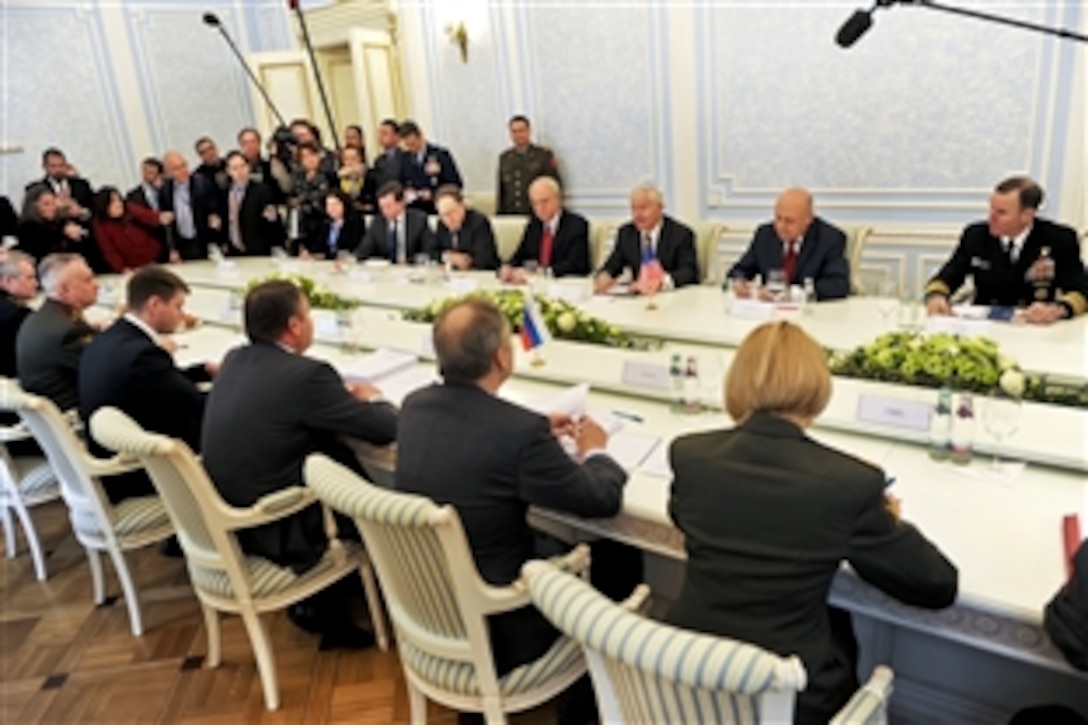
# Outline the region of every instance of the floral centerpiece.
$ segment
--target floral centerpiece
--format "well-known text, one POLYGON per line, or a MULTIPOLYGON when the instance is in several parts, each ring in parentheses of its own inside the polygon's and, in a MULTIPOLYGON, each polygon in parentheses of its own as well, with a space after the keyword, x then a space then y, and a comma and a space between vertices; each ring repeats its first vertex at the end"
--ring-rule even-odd
POLYGON ((829 362, 832 373, 839 376, 875 380, 899 384, 936 388, 945 387, 982 393, 998 388, 1013 397, 1079 407, 1088 407, 1088 383, 1051 380, 1047 376, 1024 373, 1014 358, 1001 352, 996 342, 984 337, 966 338, 947 333, 924 335, 908 332, 891 332, 880 335, 872 342, 846 352, 829 351, 829 362))
MULTIPOLYGON (((535 299, 550 333, 554 338, 627 349, 644 350, 655 349, 661 346, 661 342, 654 339, 631 335, 600 319, 589 315, 568 302, 537 295, 535 299)), ((520 330, 524 314, 525 297, 523 292, 516 290, 474 292, 466 295, 437 300, 426 307, 405 311, 403 316, 406 320, 429 323, 434 321, 444 310, 469 297, 488 299, 495 304, 505 316, 516 333, 520 330)))
POLYGON ((256 286, 267 281, 276 280, 286 280, 292 282, 306 294, 312 308, 318 309, 343 310, 350 310, 360 306, 360 302, 337 295, 307 276, 295 274, 277 272, 264 277, 252 280, 248 283, 246 290, 247 292, 256 286))

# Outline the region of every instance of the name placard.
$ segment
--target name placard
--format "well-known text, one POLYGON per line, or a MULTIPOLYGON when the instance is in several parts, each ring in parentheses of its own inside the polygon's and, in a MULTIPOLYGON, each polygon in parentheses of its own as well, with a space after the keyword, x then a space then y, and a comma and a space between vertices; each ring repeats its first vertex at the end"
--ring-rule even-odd
POLYGON ((555 282, 549 286, 549 295, 554 299, 574 303, 579 303, 589 298, 590 294, 588 285, 583 282, 575 284, 560 282, 555 282))
POLYGON ((339 328, 335 312, 331 310, 311 310, 311 316, 314 322, 315 329, 317 336, 326 338, 339 336, 339 328))
POLYGON ((460 278, 454 277, 447 282, 447 286, 450 291, 459 294, 468 294, 476 291, 479 286, 479 281, 472 278, 460 278))
POLYGON ((932 316, 927 319, 926 330, 930 333, 948 333, 964 337, 986 336, 992 332, 992 322, 985 319, 974 319, 962 317, 940 316, 932 316))
POLYGON ((859 396, 856 416, 859 421, 893 427, 928 432, 933 411, 933 405, 923 402, 863 394, 859 396))
POLYGON ((669 391, 670 386, 670 378, 669 367, 664 364, 633 360, 625 361, 622 374, 622 382, 627 385, 657 390, 669 391))
POLYGON ((352 268, 348 275, 349 279, 354 282, 365 284, 372 282, 373 275, 368 269, 360 268, 352 268))
POLYGON ((768 320, 774 318, 776 312, 776 308, 774 304, 756 299, 744 298, 738 298, 733 300, 730 310, 732 316, 745 319, 768 320))

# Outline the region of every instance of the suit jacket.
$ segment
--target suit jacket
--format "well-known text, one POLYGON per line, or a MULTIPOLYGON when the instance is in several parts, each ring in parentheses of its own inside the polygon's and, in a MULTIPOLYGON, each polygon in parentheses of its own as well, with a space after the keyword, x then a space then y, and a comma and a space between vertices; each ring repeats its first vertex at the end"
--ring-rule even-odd
POLYGON ((123 199, 127 202, 131 202, 136 203, 153 210, 157 210, 161 208, 160 204, 162 193, 161 186, 153 200, 148 194, 146 189, 142 183, 128 191, 123 199))
POLYGON ((406 189, 429 190, 433 197, 428 200, 417 199, 409 205, 430 215, 435 213, 434 192, 440 187, 446 185, 463 186, 462 178, 453 157, 447 149, 428 143, 422 151, 422 161, 415 155, 405 152, 402 179, 406 189))
MULTIPOLYGON (((580 215, 563 209, 560 213, 559 223, 553 240, 551 269, 555 277, 570 275, 587 275, 590 271, 589 236, 589 225, 586 219, 580 215)), ((539 261, 544 228, 544 223, 534 216, 525 227, 520 244, 508 263, 519 267, 529 260, 539 261)))
MULTIPOLYGON (((223 498, 233 506, 249 506, 263 496, 291 486, 303 485, 302 468, 304 460, 310 453, 323 453, 361 472, 353 453, 336 438, 341 435, 362 439, 380 446, 396 439, 397 413, 389 403, 362 403, 348 392, 340 376, 330 364, 285 350, 275 343, 259 342, 232 350, 224 361, 206 405, 202 433, 203 463, 223 498)), ((318 563, 327 545, 320 506, 315 505, 285 519, 240 533, 239 541, 244 551, 302 572, 318 563)))
POLYGON ((16 337, 16 360, 20 383, 26 391, 49 398, 63 411, 77 407, 79 402, 79 369, 83 351, 97 333, 83 318, 81 313, 54 299, 47 298, 39 309, 27 316, 16 337))
MULTIPOLYGON (((472 258, 472 269, 494 270, 499 268, 499 259, 493 230, 490 222, 486 216, 472 209, 467 209, 462 226, 457 235, 457 251, 469 254, 472 258)), ((433 259, 440 260, 443 252, 454 249, 453 242, 453 234, 440 220, 436 233, 433 237, 431 255, 433 259)))
MULTIPOLYGON (((198 365, 182 370, 176 366, 171 355, 128 319, 121 318, 94 339, 84 350, 79 372, 80 413, 85 423, 100 407, 111 406, 120 409, 149 431, 184 440, 196 453, 200 451, 200 432, 206 396, 195 384, 210 379, 204 366, 198 365)), ((93 454, 103 456, 112 455, 91 439, 88 446, 93 454)))
POLYGON ((668 513, 684 534, 688 556, 684 584, 667 620, 681 627, 753 643, 782 655, 798 653, 808 672, 808 687, 798 698, 798 707, 830 716, 850 698, 856 686, 849 624, 839 630, 832 623, 827 602, 828 589, 845 559, 860 577, 906 604, 931 608, 949 607, 957 593, 957 569, 910 524, 896 522, 884 507, 884 475, 879 469, 813 441, 797 425, 770 414, 756 413, 736 428, 681 436, 669 450, 674 476, 668 513))
MULTIPOLYGON (((665 272, 671 276, 675 287, 698 283, 698 269, 694 235, 692 229, 664 215, 657 245, 656 254, 665 272)), ((611 254, 601 269, 613 277, 619 277, 625 269, 630 269, 633 277, 637 278, 641 264, 641 235, 633 223, 627 223, 619 228, 615 245, 611 254)))
POLYGON ((260 256, 270 254, 272 248, 285 245, 285 231, 277 213, 276 220, 269 220, 264 215, 265 209, 269 207, 275 208, 277 203, 271 187, 265 183, 255 183, 251 180, 246 186, 239 213, 239 222, 242 241, 246 251, 241 252, 231 245, 229 239, 229 201, 230 187, 220 196, 220 208, 224 210, 222 217, 222 223, 225 231, 223 241, 231 255, 260 256))
POLYGON ((317 233, 307 236, 303 241, 304 248, 312 255, 320 255, 328 259, 334 259, 339 251, 355 252, 363 240, 365 232, 365 223, 363 218, 351 210, 346 210, 346 214, 335 243, 335 249, 330 250, 329 244, 331 224, 327 217, 323 222, 317 233))
MULTIPOLYGON (((607 455, 594 456, 580 465, 570 458, 552 434, 547 418, 492 395, 474 385, 434 385, 413 393, 404 401, 398 433, 397 489, 427 496, 440 504, 452 504, 459 512, 479 573, 488 584, 506 585, 519 577, 521 564, 535 556, 533 531, 525 520, 530 504, 590 517, 613 516, 620 508, 626 473, 607 455)), ((538 656, 553 642, 557 634, 536 610, 530 607, 491 619, 496 664, 501 672, 538 656)))
POLYGON ((9 236, 17 235, 18 217, 10 200, 5 196, 0 195, 0 237, 9 236))
POLYGON ((68 221, 59 219, 48 221, 38 221, 31 219, 24 219, 18 223, 17 234, 19 242, 18 247, 39 261, 49 254, 60 252, 75 252, 80 253, 87 257, 93 243, 89 240, 89 236, 85 236, 78 241, 74 241, 64 234, 64 227, 68 221))
MULTIPOLYGON (((850 270, 845 256, 846 236, 841 230, 816 216, 806 231, 797 254, 795 273, 789 284, 799 284, 806 278, 814 279, 817 299, 824 300, 846 298, 850 292, 850 270)), ((729 277, 753 278, 758 274, 765 278, 770 269, 782 269, 785 246, 770 222, 758 228, 749 247, 729 272, 729 277)))
MULTIPOLYGON (((433 233, 429 226, 426 214, 415 209, 407 208, 405 212, 405 231, 398 230, 398 234, 404 233, 405 237, 406 260, 411 263, 415 255, 423 253, 431 254, 434 248, 433 233)), ((380 214, 373 218, 361 242, 355 251, 356 257, 361 260, 372 258, 390 259, 391 251, 388 238, 389 222, 380 214)))
MULTIPOLYGON (((87 180, 80 177, 69 177, 66 180, 70 195, 79 205, 88 210, 92 209, 94 194, 91 185, 87 180)), ((40 179, 31 182, 26 185, 25 190, 28 192, 35 187, 44 185, 51 189, 55 188, 47 175, 40 179)))
POLYGON ((966 227, 951 257, 927 285, 926 294, 950 295, 962 285, 968 273, 974 277, 975 299, 976 304, 1007 306, 1026 306, 1037 300, 1065 304, 1072 316, 1085 312, 1088 289, 1077 234, 1073 228, 1036 217, 1015 263, 1011 263, 1002 246, 1001 240, 991 235, 986 222, 979 222, 966 227), (1041 288, 1042 298, 1036 298, 1036 290, 1025 276, 1032 264, 1039 258, 1044 247, 1048 247, 1054 263, 1055 277, 1048 288, 1041 288))
POLYGON ((1060 590, 1046 606, 1044 614, 1044 626, 1051 640, 1062 652, 1071 665, 1081 670, 1088 671, 1088 542, 1082 542, 1073 557, 1073 573, 1067 585, 1060 590))
POLYGON ((0 290, 0 376, 11 378, 17 378, 16 355, 16 341, 17 335, 24 321, 31 313, 30 309, 17 301, 4 291, 0 290))
POLYGON ((396 148, 391 151, 383 151, 375 157, 368 174, 372 179, 371 185, 375 192, 384 184, 391 181, 404 182, 404 176, 407 165, 407 157, 403 149, 396 148))
MULTIPOLYGON (((170 249, 175 250, 186 260, 207 258, 207 245, 212 244, 222 245, 223 240, 223 230, 214 231, 210 229, 208 220, 212 214, 219 215, 222 224, 226 223, 226 215, 220 205, 220 193, 217 186, 206 176, 194 173, 190 176, 189 187, 189 204, 194 226, 195 236, 188 239, 182 237, 178 229, 176 218, 169 226, 167 241, 170 249)), ((168 178, 164 182, 159 198, 161 211, 177 214, 175 203, 175 182, 168 178)))

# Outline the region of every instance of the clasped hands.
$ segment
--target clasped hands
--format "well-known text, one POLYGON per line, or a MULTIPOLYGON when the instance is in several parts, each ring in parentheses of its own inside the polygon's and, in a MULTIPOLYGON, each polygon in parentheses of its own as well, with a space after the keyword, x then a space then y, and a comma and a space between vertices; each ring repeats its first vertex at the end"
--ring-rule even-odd
POLYGON ((552 434, 559 438, 569 438, 574 441, 579 458, 583 458, 588 452, 607 447, 608 435, 598 423, 588 416, 573 416, 563 413, 549 413, 548 418, 552 434))

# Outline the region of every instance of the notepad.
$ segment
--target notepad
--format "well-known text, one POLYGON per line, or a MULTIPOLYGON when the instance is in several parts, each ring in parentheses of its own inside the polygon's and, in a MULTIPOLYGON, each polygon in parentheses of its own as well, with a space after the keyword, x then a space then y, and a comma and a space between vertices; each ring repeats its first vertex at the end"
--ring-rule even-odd
POLYGON ((382 348, 371 353, 352 360, 348 363, 341 366, 341 375, 346 381, 374 383, 414 365, 418 360, 417 356, 406 352, 386 348, 382 348))
POLYGON ((621 431, 609 438, 607 446, 607 452, 620 466, 627 470, 636 470, 661 443, 661 437, 626 431, 621 431))
POLYGON ((574 417, 589 416, 611 436, 623 428, 623 421, 618 417, 607 411, 593 410, 587 409, 587 404, 590 387, 586 382, 568 388, 557 394, 535 399, 525 406, 543 415, 559 413, 574 417))
POLYGON ((397 406, 401 406, 405 398, 414 391, 438 382, 439 378, 432 369, 425 367, 418 367, 392 374, 382 379, 378 385, 385 398, 397 406))
POLYGON ((655 447, 644 460, 639 467, 639 471, 643 473, 654 477, 671 479, 674 476, 668 459, 668 445, 662 444, 655 447))

